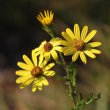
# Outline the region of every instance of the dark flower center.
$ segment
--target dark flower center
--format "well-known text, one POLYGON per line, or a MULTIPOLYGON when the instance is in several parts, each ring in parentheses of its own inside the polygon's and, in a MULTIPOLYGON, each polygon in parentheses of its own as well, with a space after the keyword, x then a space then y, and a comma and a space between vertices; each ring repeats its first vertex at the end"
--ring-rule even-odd
POLYGON ((75 44, 75 48, 77 51, 85 49, 84 48, 84 42, 81 40, 77 40, 73 43, 75 44))
POLYGON ((38 66, 36 66, 36 67, 32 69, 31 73, 34 77, 38 77, 42 75, 43 75, 43 70, 38 66))
POLYGON ((53 48, 53 45, 49 43, 46 43, 44 46, 45 51, 48 52, 53 48))

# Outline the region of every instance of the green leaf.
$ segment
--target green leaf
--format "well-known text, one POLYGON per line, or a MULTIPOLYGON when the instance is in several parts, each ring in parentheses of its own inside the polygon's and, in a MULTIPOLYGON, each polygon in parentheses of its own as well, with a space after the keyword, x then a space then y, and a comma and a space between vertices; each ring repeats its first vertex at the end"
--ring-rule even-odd
POLYGON ((89 97, 87 99, 85 103, 87 105, 93 102, 94 101, 98 100, 100 98, 101 94, 99 93, 96 97, 92 92, 89 97))
POLYGON ((92 93, 89 95, 87 99, 84 99, 82 94, 80 93, 75 107, 73 110, 78 110, 84 107, 84 106, 89 104, 99 99, 100 97, 100 93, 96 96, 92 93))

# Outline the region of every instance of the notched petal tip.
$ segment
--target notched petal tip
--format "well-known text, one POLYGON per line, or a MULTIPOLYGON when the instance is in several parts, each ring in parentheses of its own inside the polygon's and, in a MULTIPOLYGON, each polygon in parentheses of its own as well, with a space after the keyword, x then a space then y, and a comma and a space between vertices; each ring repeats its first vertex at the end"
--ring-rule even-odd
POLYGON ((93 30, 85 37, 84 42, 86 43, 90 41, 95 35, 97 31, 98 30, 93 30))
POLYGON ((19 66, 21 62, 17 62, 18 67, 19 66))
POLYGON ((79 26, 78 23, 75 23, 74 26, 79 26))
POLYGON ((42 91, 42 87, 38 87, 38 90, 42 91))
POLYGON ((71 30, 70 28, 66 28, 66 31, 71 30))
POLYGON ((85 64, 87 64, 87 60, 86 62, 82 62, 85 64))
POLYGON ((34 88, 32 90, 33 93, 37 91, 36 90, 38 89, 34 88))
POLYGON ((16 82, 18 85, 20 82, 17 77, 16 82))
POLYGON ((23 59, 26 57, 28 57, 24 54, 22 55, 23 59))
POLYGON ((19 73, 18 72, 18 71, 19 70, 15 71, 15 74, 19 73))
POLYGON ((60 33, 63 35, 61 36, 63 36, 65 32, 60 33))
POLYGON ((43 81, 43 85, 48 86, 49 84, 47 80, 46 79, 43 81))

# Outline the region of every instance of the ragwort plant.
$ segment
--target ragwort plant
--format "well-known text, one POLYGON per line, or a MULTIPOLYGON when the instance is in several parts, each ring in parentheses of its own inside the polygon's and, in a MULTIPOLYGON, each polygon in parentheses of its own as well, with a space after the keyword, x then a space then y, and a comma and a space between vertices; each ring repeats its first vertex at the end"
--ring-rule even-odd
POLYGON ((48 80, 46 79, 48 76, 52 76, 52 77, 56 74, 54 73, 56 72, 51 69, 55 64, 62 65, 66 72, 64 73, 66 73, 64 77, 62 76, 54 77, 65 81, 65 83, 68 82, 68 94, 71 98, 74 104, 71 108, 71 110, 78 110, 82 108, 86 105, 87 105, 100 98, 100 94, 99 93, 96 97, 92 92, 86 99, 84 97, 83 99, 83 94, 78 92, 76 85, 77 83, 76 81, 77 69, 75 65, 75 63, 79 57, 84 64, 87 64, 87 60, 86 56, 90 57, 90 58, 94 59, 96 58, 96 54, 101 54, 101 51, 95 48, 101 46, 101 42, 90 42, 91 40, 95 35, 97 31, 96 30, 92 30, 89 34, 88 31, 88 26, 84 26, 81 32, 78 24, 76 24, 74 25, 74 29, 73 31, 69 28, 66 29, 66 31, 62 32, 62 38, 58 37, 55 36, 53 29, 53 20, 54 14, 53 12, 48 10, 44 10, 44 13, 40 12, 36 18, 42 24, 43 28, 44 31, 51 36, 51 37, 50 41, 45 41, 47 40, 42 41, 40 45, 34 49, 32 50, 31 54, 32 58, 30 59, 25 55, 23 55, 23 58, 24 62, 18 62, 17 64, 21 69, 16 71, 16 75, 20 76, 16 79, 16 83, 20 85, 20 89, 22 89, 31 84, 32 82, 32 92, 34 92, 37 90, 42 90, 43 86, 48 86, 49 84, 48 80), (72 62, 67 63, 64 58, 68 56, 72 56, 71 61, 72 62), (47 64, 49 63, 47 62, 51 60, 56 62, 51 63, 47 64))

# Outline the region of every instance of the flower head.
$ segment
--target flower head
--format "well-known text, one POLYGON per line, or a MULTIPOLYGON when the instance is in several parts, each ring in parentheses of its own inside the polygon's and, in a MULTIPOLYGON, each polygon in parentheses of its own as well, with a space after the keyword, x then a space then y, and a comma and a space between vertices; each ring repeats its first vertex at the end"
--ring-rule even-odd
POLYGON ((88 34, 87 35, 88 30, 88 26, 84 26, 81 33, 80 34, 80 29, 78 24, 75 24, 74 27, 74 34, 71 29, 67 28, 66 31, 67 32, 62 32, 62 36, 63 36, 65 40, 62 40, 61 43, 64 47, 63 48, 63 52, 65 56, 72 55, 72 61, 74 62, 78 59, 79 55, 80 57, 82 61, 82 62, 86 64, 87 62, 86 55, 90 57, 91 58, 96 58, 95 54, 99 54, 102 52, 99 50, 93 48, 96 47, 97 47, 101 45, 101 42, 93 42, 89 43, 89 41, 93 38, 97 31, 95 30, 92 31, 88 34))
POLYGON ((23 58, 24 62, 18 62, 17 64, 21 69, 16 71, 16 75, 20 76, 21 77, 17 78, 16 83, 20 84, 20 89, 22 89, 27 86, 31 83, 33 82, 32 87, 32 92, 34 92, 37 90, 35 89, 42 90, 43 85, 46 86, 50 85, 49 84, 46 78, 44 77, 47 76, 52 76, 56 73, 54 71, 50 70, 55 64, 53 63, 51 63, 47 65, 48 61, 47 59, 39 59, 39 61, 36 57, 36 55, 33 49, 32 54, 32 61, 25 55, 23 55, 23 58))
POLYGON ((49 41, 50 42, 44 41, 42 42, 39 47, 34 50, 36 52, 36 56, 40 55, 41 60, 43 57, 47 58, 45 57, 50 58, 52 56, 54 60, 57 60, 58 59, 58 55, 56 51, 62 52, 63 51, 61 46, 59 46, 60 44, 60 40, 62 39, 58 38, 54 38, 49 41))
POLYGON ((44 13, 42 13, 40 12, 37 17, 37 18, 39 21, 39 23, 40 21, 42 25, 46 26, 51 24, 53 20, 53 15, 55 14, 51 11, 47 10, 48 11, 44 10, 44 13))

